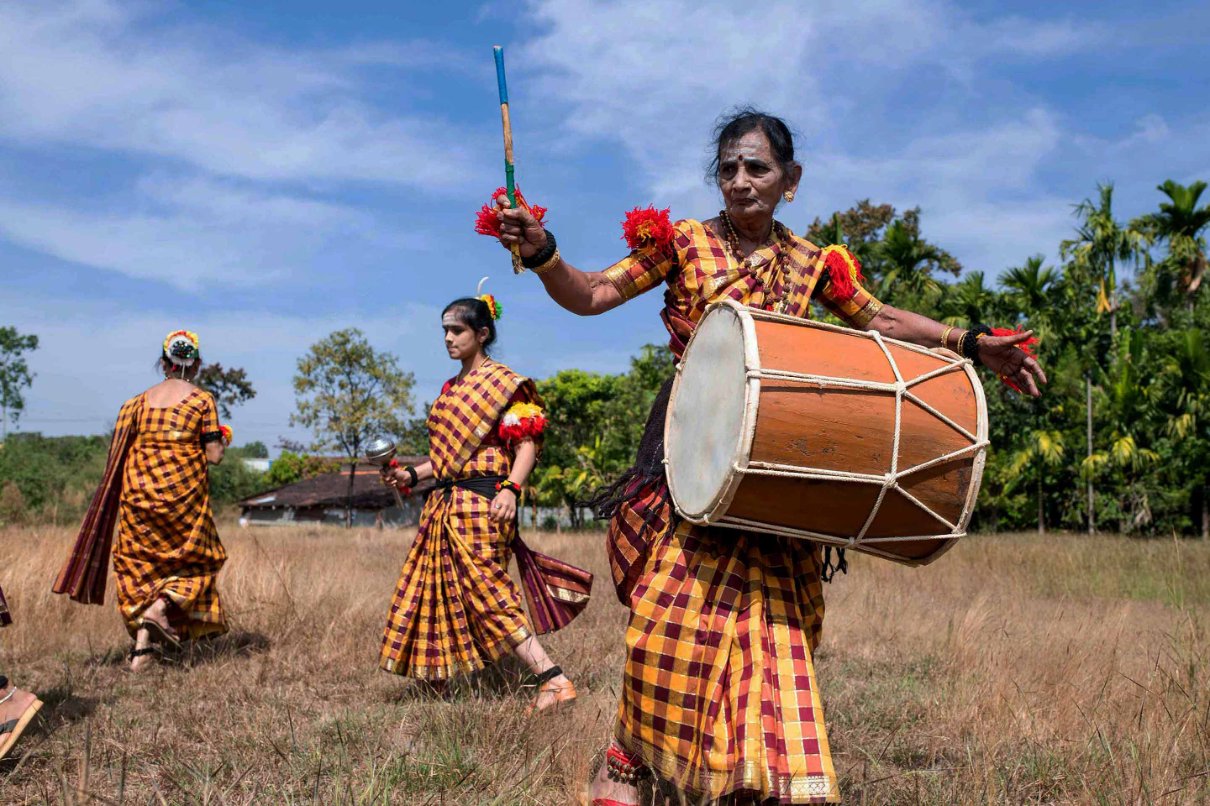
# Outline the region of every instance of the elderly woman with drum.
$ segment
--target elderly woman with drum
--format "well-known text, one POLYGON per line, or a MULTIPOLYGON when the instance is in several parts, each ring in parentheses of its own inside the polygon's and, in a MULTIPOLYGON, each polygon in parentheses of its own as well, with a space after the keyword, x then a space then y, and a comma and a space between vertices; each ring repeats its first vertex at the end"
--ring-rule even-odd
MULTIPOLYGON (((655 402, 635 466, 598 501, 610 521, 607 548, 619 597, 630 609, 625 670, 614 738, 591 790, 596 806, 638 804, 635 780, 650 773, 699 798, 739 795, 759 802, 808 803, 837 801, 840 795, 827 741, 812 656, 821 634, 825 561, 819 543, 761 531, 695 525, 674 512, 662 461, 671 382, 655 402)), ((581 271, 563 259, 537 208, 508 208, 505 197, 496 198, 497 237, 540 278, 553 301, 578 315, 599 315, 662 284, 665 288, 664 322, 679 360, 709 306, 726 300, 759 311, 774 324, 808 317, 812 298, 857 330, 930 348, 943 347, 984 365, 1018 389, 1035 396, 1045 376, 1037 361, 1021 346, 1031 334, 995 335, 984 325, 956 329, 880 302, 862 286, 859 265, 842 247, 821 250, 773 218, 778 204, 794 200, 802 174, 787 125, 777 118, 747 108, 720 122, 713 171, 725 206, 716 218, 670 222, 665 211, 633 211, 623 226, 632 253, 603 272, 581 271)), ((876 388, 894 396, 896 406, 912 393, 907 379, 894 378, 876 388)), ((923 406, 954 422, 941 403, 923 406)), ((742 372, 717 383, 746 383, 742 372)), ((948 370, 924 371, 924 379, 948 370)))

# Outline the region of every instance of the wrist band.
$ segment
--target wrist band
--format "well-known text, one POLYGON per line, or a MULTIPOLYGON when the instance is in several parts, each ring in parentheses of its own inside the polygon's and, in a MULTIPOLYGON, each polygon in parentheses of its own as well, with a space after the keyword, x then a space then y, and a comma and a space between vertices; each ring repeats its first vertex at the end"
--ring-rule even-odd
POLYGON ((519 497, 521 493, 521 489, 519 485, 510 480, 507 479, 496 484, 496 488, 497 492, 508 490, 512 491, 515 495, 519 497))
POLYGON ((415 487, 419 481, 416 469, 412 465, 408 465, 403 468, 404 472, 408 474, 410 480, 408 486, 409 487, 415 487))
POLYGON ((960 353, 966 358, 977 364, 982 363, 979 357, 979 347, 978 343, 979 339, 990 334, 992 329, 988 326, 983 324, 973 324, 964 334, 960 342, 960 353))
POLYGON ((521 265, 525 268, 533 270, 537 273, 541 273, 537 270, 547 268, 545 264, 549 262, 557 250, 557 244, 554 236, 550 231, 544 229, 547 239, 546 245, 536 253, 527 258, 522 256, 521 261, 521 265))

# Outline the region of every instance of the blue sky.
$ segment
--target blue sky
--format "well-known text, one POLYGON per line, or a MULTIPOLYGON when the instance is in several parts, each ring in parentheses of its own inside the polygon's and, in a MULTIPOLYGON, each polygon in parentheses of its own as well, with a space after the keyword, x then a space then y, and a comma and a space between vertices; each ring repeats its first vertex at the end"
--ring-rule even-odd
POLYGON ((294 362, 312 343, 338 327, 357 326, 417 375, 417 401, 428 400, 453 369, 440 346, 439 308, 486 276, 505 307, 499 356, 522 372, 541 377, 565 367, 618 372, 642 343, 662 341, 657 292, 597 319, 579 319, 554 307, 532 276, 512 277, 505 252, 472 231, 474 212, 501 181, 501 150, 491 45, 506 45, 520 185, 546 207, 564 255, 582 268, 601 268, 623 255, 619 222, 626 209, 655 202, 679 217, 709 217, 718 209, 717 193, 702 180, 711 124, 730 105, 752 102, 790 120, 807 175, 798 199, 779 215, 793 229, 863 198, 922 208, 925 234, 989 276, 1040 252, 1051 258, 1071 227, 1070 206, 1112 179, 1122 218, 1152 208, 1162 179, 1210 179, 1210 7, 1203 3, 952 3, 935 0, 733 3, 708 0, 536 0, 508 3, 292 2, 145 2, 141 0, 10 0, 0 6, 0 322, 41 336, 22 429, 54 434, 103 432, 123 400, 156 380, 151 366, 164 332, 183 326, 200 331, 205 358, 247 369, 260 394, 232 418, 238 442, 307 436, 289 428, 294 362))

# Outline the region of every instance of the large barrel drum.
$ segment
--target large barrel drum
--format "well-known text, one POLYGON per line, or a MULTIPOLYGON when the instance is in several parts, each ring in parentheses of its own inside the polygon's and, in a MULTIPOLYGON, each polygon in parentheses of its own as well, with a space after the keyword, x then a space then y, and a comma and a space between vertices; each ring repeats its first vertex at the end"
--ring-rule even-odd
POLYGON ((791 536, 849 548, 912 565, 928 564, 964 535, 980 485, 988 434, 986 400, 971 363, 946 350, 933 350, 867 333, 751 309, 728 301, 713 305, 700 322, 678 368, 666 424, 666 460, 669 488, 679 515, 693 523, 791 536))

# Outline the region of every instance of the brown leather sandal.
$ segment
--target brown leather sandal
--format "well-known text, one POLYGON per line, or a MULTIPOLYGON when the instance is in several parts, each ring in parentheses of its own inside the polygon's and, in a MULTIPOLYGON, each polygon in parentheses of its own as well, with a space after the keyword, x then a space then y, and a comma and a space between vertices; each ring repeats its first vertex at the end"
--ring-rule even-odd
POLYGON ((531 715, 571 704, 577 697, 575 686, 569 681, 565 684, 555 684, 553 679, 564 674, 560 666, 552 666, 551 668, 536 676, 524 686, 538 688, 538 696, 527 710, 527 714, 531 715), (554 694, 553 700, 546 705, 538 707, 537 703, 543 694, 554 694))

